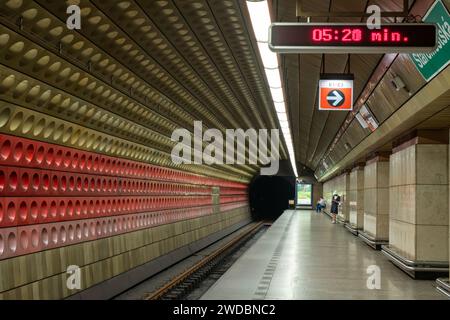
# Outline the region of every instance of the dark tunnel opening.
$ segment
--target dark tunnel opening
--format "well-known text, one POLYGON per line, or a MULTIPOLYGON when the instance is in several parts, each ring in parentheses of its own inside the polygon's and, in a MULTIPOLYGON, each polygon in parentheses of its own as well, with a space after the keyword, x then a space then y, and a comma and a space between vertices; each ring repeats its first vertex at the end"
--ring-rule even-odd
POLYGON ((295 196, 295 178, 279 176, 257 176, 251 183, 249 189, 249 197, 252 216, 254 220, 268 220, 275 221, 289 206, 289 200, 293 200, 295 196))

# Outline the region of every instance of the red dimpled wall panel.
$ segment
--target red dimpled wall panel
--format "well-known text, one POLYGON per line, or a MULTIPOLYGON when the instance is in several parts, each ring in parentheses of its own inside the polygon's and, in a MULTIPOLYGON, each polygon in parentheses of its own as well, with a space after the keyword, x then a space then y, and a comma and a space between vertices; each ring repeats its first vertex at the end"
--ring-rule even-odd
POLYGON ((55 170, 59 171, 106 175, 124 177, 150 179, 182 183, 233 188, 242 189, 246 189, 246 185, 240 183, 202 176, 175 170, 129 160, 116 158, 61 146, 2 134, 0 134, 0 165, 36 168, 44 170, 55 170))
POLYGON ((207 177, 146 164, 22 138, 0 134, 0 260, 16 256, 97 239, 182 220, 190 219, 214 213, 212 192, 214 187, 220 187, 220 211, 225 212, 247 205, 247 185, 239 183, 207 177))

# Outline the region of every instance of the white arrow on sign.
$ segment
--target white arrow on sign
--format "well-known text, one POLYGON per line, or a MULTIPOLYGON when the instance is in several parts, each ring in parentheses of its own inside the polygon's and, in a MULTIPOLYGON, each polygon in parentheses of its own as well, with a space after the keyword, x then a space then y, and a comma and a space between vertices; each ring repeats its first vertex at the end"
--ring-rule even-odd
POLYGON ((329 95, 328 94, 327 99, 331 105, 332 104, 335 107, 340 105, 340 103, 344 100, 344 96, 342 96, 340 92, 336 90, 335 90, 330 93, 333 95, 329 95), (332 102, 333 101, 335 102, 332 102))

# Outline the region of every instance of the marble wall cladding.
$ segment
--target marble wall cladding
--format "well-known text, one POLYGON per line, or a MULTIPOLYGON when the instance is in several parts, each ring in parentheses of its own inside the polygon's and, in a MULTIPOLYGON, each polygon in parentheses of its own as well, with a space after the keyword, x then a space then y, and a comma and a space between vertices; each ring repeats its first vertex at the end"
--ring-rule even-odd
POLYGON ((387 240, 389 235, 389 162, 385 161, 378 161, 366 165, 364 169, 364 204, 363 208, 364 216, 364 232, 375 238, 377 240, 387 240))
POLYGON ((341 204, 342 204, 339 208, 339 216, 341 220, 345 222, 349 221, 350 205, 349 197, 350 179, 350 175, 346 173, 339 176, 339 186, 338 193, 341 197, 341 204))
POLYGON ((448 185, 448 163, 447 159, 448 155, 448 145, 438 145, 435 144, 431 145, 416 145, 416 157, 417 161, 416 166, 416 184, 427 185, 448 185))
POLYGON ((364 188, 365 190, 377 188, 377 162, 373 162, 368 164, 364 167, 364 188))
POLYGON ((349 220, 353 227, 360 229, 364 228, 364 168, 359 167, 352 170, 350 174, 349 197, 349 220))
POLYGON ((313 186, 313 205, 315 206, 319 200, 321 198, 319 197, 324 197, 323 190, 323 185, 320 183, 314 183, 313 186))
POLYGON ((390 187, 389 198, 389 213, 391 218, 396 220, 410 223, 415 224, 416 222, 416 196, 415 198, 416 190, 416 185, 406 185, 402 186, 394 186, 390 187))
POLYGON ((378 201, 377 200, 377 195, 378 193, 376 188, 370 188, 364 190, 364 211, 365 213, 375 215, 377 212, 378 201))
POLYGON ((377 239, 384 240, 388 240, 389 238, 389 224, 390 220, 389 218, 389 214, 381 214, 377 215, 377 226, 375 238, 377 239))
POLYGON ((355 190, 350 190, 348 195, 349 197, 349 221, 352 226, 357 227, 358 221, 357 203, 357 191, 355 190))
POLYGON ((389 188, 389 240, 392 248, 409 259, 416 261, 448 261, 449 253, 449 168, 448 160, 449 156, 448 144, 420 144, 410 146, 392 155, 390 159, 389 188))
POLYGON ((364 217, 364 232, 369 235, 375 238, 377 233, 377 219, 375 215, 365 212, 364 217))
POLYGON ((448 145, 416 145, 416 207, 417 243, 417 259, 427 261, 448 261, 448 256, 449 245, 448 241, 449 209, 448 199, 449 195, 448 172, 448 145))
POLYGON ((400 255, 405 258, 411 260, 416 260, 416 226, 413 224, 407 223, 393 219, 390 219, 389 226, 389 243, 390 247, 400 255))
POLYGON ((407 185, 416 184, 416 169, 415 165, 416 161, 416 146, 414 145, 392 154, 390 158, 389 183, 390 186, 407 185))
POLYGON ((388 189, 389 187, 389 171, 390 165, 389 161, 381 161, 377 162, 377 187, 380 188, 384 188, 388 189))
POLYGON ((449 248, 448 237, 448 225, 416 225, 416 260, 421 261, 443 261, 448 262, 449 258, 448 253, 449 248))
POLYGON ((323 195, 325 200, 327 204, 327 208, 328 210, 330 209, 332 193, 334 189, 335 181, 333 178, 332 180, 326 181, 323 185, 323 195))
POLYGON ((449 218, 448 214, 449 210, 448 201, 448 185, 416 185, 416 223, 423 225, 448 225, 449 218))

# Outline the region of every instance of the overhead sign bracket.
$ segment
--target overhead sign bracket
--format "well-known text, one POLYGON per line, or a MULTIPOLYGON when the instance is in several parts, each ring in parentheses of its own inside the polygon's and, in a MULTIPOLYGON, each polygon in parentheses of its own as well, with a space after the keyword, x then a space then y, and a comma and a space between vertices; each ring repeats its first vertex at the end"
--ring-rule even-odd
MULTIPOLYGON (((334 11, 330 12, 324 12, 304 11, 303 0, 297 0, 297 17, 302 17, 306 18, 315 17, 328 17, 326 18, 335 17, 368 17, 372 15, 364 12, 338 12, 334 11)), ((409 17, 409 0, 403 0, 403 11, 385 11, 380 13, 382 17, 409 17)), ((311 0, 306 0, 309 1, 311 0)))
POLYGON ((323 73, 321 74, 320 75, 320 79, 323 80, 354 80, 354 74, 346 73, 323 73))

